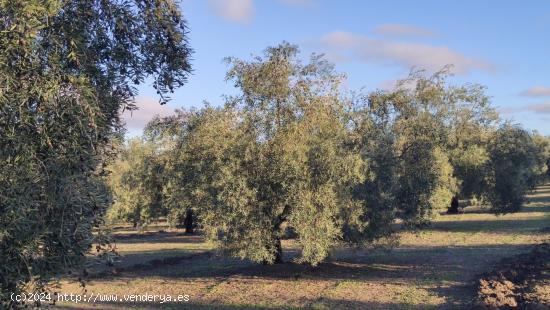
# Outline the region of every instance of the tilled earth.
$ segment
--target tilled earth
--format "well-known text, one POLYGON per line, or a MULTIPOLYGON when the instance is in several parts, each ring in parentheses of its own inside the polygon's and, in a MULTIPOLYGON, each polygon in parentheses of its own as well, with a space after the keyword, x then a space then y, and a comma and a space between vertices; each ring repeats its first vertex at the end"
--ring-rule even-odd
POLYGON ((513 257, 505 260, 492 272, 484 275, 479 281, 478 292, 478 309, 514 309, 545 310, 550 309, 550 243, 543 243, 534 247, 531 252, 513 257))

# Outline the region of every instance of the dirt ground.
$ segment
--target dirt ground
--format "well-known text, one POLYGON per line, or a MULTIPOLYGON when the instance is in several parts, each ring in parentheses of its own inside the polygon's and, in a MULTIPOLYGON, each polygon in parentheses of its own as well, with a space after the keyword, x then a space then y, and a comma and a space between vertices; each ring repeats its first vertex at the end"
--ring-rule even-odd
MULTIPOLYGON (((482 210, 466 208, 466 214, 439 216, 430 227, 418 232, 401 232, 399 245, 390 251, 383 249, 371 249, 353 250, 342 248, 335 250, 329 261, 314 269, 291 262, 299 251, 291 239, 284 242, 286 264, 266 266, 219 256, 200 236, 186 236, 177 231, 158 232, 157 228, 151 227, 152 232, 138 233, 127 231, 117 231, 117 250, 122 255, 114 267, 92 266, 85 292, 74 279, 63 280, 58 292, 99 296, 116 294, 118 301, 102 302, 60 302, 55 309, 329 309, 470 309, 478 302, 477 291, 482 275, 498 267, 504 259, 528 252, 536 245, 550 239, 550 186, 542 186, 529 197, 529 202, 521 212, 497 217, 482 210), (169 296, 188 295, 188 301, 160 303, 156 302, 120 301, 128 294, 169 296)), ((540 282, 534 290, 550 290, 547 282, 540 282)))
POLYGON ((482 276, 479 281, 477 309, 525 309, 550 310, 550 243, 542 243, 534 247, 531 252, 504 259, 493 271, 482 276))

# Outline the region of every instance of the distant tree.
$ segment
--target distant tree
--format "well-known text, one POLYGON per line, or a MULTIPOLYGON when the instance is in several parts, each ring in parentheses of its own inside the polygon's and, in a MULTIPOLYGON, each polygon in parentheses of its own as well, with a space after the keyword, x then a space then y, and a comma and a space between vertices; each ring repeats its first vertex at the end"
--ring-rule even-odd
POLYGON ((402 219, 406 225, 415 226, 423 225, 427 223, 434 209, 442 207, 443 200, 447 204, 457 190, 457 182, 447 154, 448 125, 456 99, 454 95, 460 90, 448 87, 446 83, 447 71, 443 70, 428 78, 420 72, 412 72, 408 78, 400 82, 394 90, 373 92, 361 100, 358 131, 362 137, 362 154, 374 173, 360 186, 359 194, 364 202, 364 222, 369 223, 371 232, 364 234, 369 240, 380 235, 386 235, 391 232, 391 224, 396 217, 402 219))
POLYGON ((519 211, 524 201, 526 192, 534 187, 537 174, 537 147, 529 133, 520 127, 505 123, 499 128, 491 138, 488 145, 490 173, 488 183, 488 191, 487 196, 492 206, 492 210, 497 213, 507 213, 519 211))
POLYGON ((454 199, 470 199, 474 198, 484 200, 487 192, 487 179, 491 169, 488 165, 490 160, 487 145, 491 136, 497 128, 499 121, 498 115, 490 103, 489 99, 485 93, 484 87, 475 84, 466 86, 457 92, 455 97, 458 101, 454 106, 450 121, 446 151, 453 169, 453 175, 457 179, 459 187, 454 199))
POLYGON ((162 190, 163 166, 159 158, 158 152, 153 143, 137 138, 128 141, 127 145, 120 153, 117 159, 107 168, 110 172, 108 178, 108 184, 113 196, 113 204, 108 210, 107 214, 111 221, 121 220, 132 223, 134 228, 139 228, 150 223, 154 219, 166 214, 165 210, 162 203, 162 190))
POLYGON ((77 0, 71 1, 49 0, 30 0, 26 1, 0 1, 0 276, 0 301, 3 307, 15 307, 9 297, 11 292, 18 292, 31 281, 36 292, 54 276, 81 265, 93 242, 101 242, 101 235, 92 234, 93 228, 101 225, 106 206, 110 200, 102 180, 103 164, 111 153, 113 139, 120 133, 120 110, 131 108, 137 91, 133 86, 150 77, 162 100, 167 100, 166 94, 184 84, 190 71, 189 58, 190 52, 186 36, 187 28, 176 4, 171 0, 120 1, 116 0, 77 0))
POLYGON ((531 182, 532 187, 548 180, 549 167, 550 163, 550 138, 542 135, 535 131, 531 134, 533 141, 535 145, 536 165, 534 173, 534 178, 531 182))
POLYGON ((473 197, 482 198, 487 190, 487 177, 490 172, 489 161, 490 160, 486 142, 481 143, 477 143, 459 148, 450 150, 451 157, 454 170, 454 174, 458 179, 460 183, 460 189, 457 196, 465 199, 469 199, 473 197))
POLYGON ((197 201, 193 200, 193 194, 191 188, 196 188, 200 181, 199 177, 201 172, 197 172, 191 164, 191 154, 188 152, 190 131, 194 129, 195 123, 200 117, 199 112, 192 111, 176 110, 176 114, 168 117, 163 117, 155 116, 146 126, 144 132, 146 139, 155 145, 158 151, 158 157, 159 163, 163 166, 162 183, 162 192, 163 208, 166 210, 168 222, 171 226, 186 228, 186 233, 193 233, 194 229, 198 224, 197 219, 197 201))

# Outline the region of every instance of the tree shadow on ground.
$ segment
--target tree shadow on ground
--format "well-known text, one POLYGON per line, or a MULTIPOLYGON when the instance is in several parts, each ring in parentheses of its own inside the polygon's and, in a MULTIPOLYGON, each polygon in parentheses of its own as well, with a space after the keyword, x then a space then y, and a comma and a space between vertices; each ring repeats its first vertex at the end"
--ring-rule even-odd
POLYGON ((533 234, 542 227, 550 223, 550 219, 546 218, 518 219, 513 217, 513 219, 489 220, 443 220, 432 223, 429 227, 424 230, 428 231, 451 232, 466 232, 470 233, 481 232, 489 232, 501 234, 511 233, 514 234, 533 234))
MULTIPOLYGON (((442 309, 442 307, 440 306, 417 304, 399 303, 385 302, 387 303, 379 302, 365 302, 348 300, 338 299, 325 299, 325 297, 322 301, 323 309, 365 309, 379 310, 404 309, 417 310, 438 309, 442 309)), ((444 305, 443 308, 449 309, 455 309, 457 308, 451 307, 446 308, 444 305)))
MULTIPOLYGON (((520 209, 516 214, 527 213, 537 213, 541 212, 544 213, 550 213, 550 206, 546 205, 546 202, 544 206, 525 206, 520 209)), ((487 208, 469 207, 464 210, 463 214, 495 214, 487 208)), ((457 215, 455 214, 448 214, 445 212, 443 212, 439 214, 443 216, 452 215, 457 215)), ((535 200, 530 202, 535 203, 535 200)))
MULTIPOLYGON (((527 198, 526 203, 530 204, 534 204, 534 203, 538 204, 542 204, 547 206, 550 203, 549 198, 548 196, 532 196, 527 198)), ((525 209, 538 209, 542 207, 534 205, 532 206, 526 205, 528 206, 523 206, 522 210, 520 210, 520 212, 525 209)), ((543 212, 545 211, 540 211, 543 212)))
MULTIPOLYGON (((522 213, 545 212, 550 213, 550 185, 543 185, 545 186, 540 186, 534 191, 526 195, 525 205, 516 213, 522 213)), ((464 209, 464 214, 493 214, 488 206, 481 207, 477 206, 466 206, 464 209)), ((448 214, 445 212, 441 212, 440 215, 456 215, 454 214, 448 214)))
POLYGON ((186 235, 180 232, 147 232, 143 233, 134 233, 114 234, 113 237, 115 243, 124 244, 132 244, 148 242, 157 243, 203 243, 205 240, 202 235, 186 235))

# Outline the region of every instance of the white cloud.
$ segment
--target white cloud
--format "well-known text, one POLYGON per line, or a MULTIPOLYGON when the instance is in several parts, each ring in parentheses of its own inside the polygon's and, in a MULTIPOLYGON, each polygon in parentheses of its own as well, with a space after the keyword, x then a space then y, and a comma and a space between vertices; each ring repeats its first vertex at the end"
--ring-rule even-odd
POLYGON ((525 90, 520 93, 521 96, 534 97, 539 97, 550 96, 550 87, 536 86, 525 90))
POLYGON ((321 42, 328 45, 332 47, 345 48, 349 48, 357 45, 361 42, 358 42, 365 39, 365 38, 346 32, 342 31, 334 31, 329 33, 322 37, 321 42))
POLYGON ((284 4, 292 6, 310 6, 313 4, 313 0, 278 0, 284 4))
POLYGON ((382 81, 377 84, 377 88, 381 90, 390 91, 394 90, 399 86, 400 89, 406 89, 413 90, 416 86, 416 82, 413 80, 406 80, 406 75, 405 77, 387 80, 382 81))
POLYGON ((501 114, 513 114, 523 112, 523 110, 522 108, 514 107, 498 107, 497 110, 498 113, 501 114))
POLYGON ((537 113, 542 114, 550 114, 550 101, 546 102, 536 104, 527 105, 526 110, 537 113))
MULTIPOLYGON (((208 0, 210 6, 218 16, 220 16, 230 21, 243 24, 250 22, 255 13, 255 0, 208 0)), ((314 5, 314 0, 279 0, 279 2, 289 6, 297 6, 308 7, 314 5)))
POLYGON ((550 101, 546 101, 546 102, 530 104, 514 107, 503 107, 498 109, 498 112, 502 114, 514 114, 528 112, 532 112, 536 114, 550 114, 550 101))
POLYGON ((431 37, 436 36, 434 32, 427 29, 422 28, 414 26, 401 24, 384 24, 376 27, 375 30, 376 33, 381 35, 396 36, 412 36, 431 37))
POLYGON ((127 110, 122 113, 122 118, 126 124, 126 128, 131 131, 141 131, 145 126, 154 116, 158 115, 162 117, 171 115, 175 114, 174 111, 176 109, 171 108, 166 105, 162 105, 156 100, 151 98, 145 97, 138 97, 135 103, 139 110, 129 111, 127 110))
POLYGON ((401 66, 407 68, 415 67, 432 71, 437 71, 450 63, 454 66, 452 71, 457 74, 466 74, 473 70, 493 71, 495 66, 485 61, 468 57, 446 46, 396 41, 391 41, 371 39, 367 37, 346 32, 337 31, 327 34, 321 38, 321 44, 329 49, 329 55, 334 54, 339 55, 341 59, 357 59, 362 61, 401 66))
POLYGON ((230 21, 240 23, 245 23, 249 22, 252 18, 254 14, 254 5, 253 0, 209 0, 209 4, 214 10, 216 14, 230 21))

